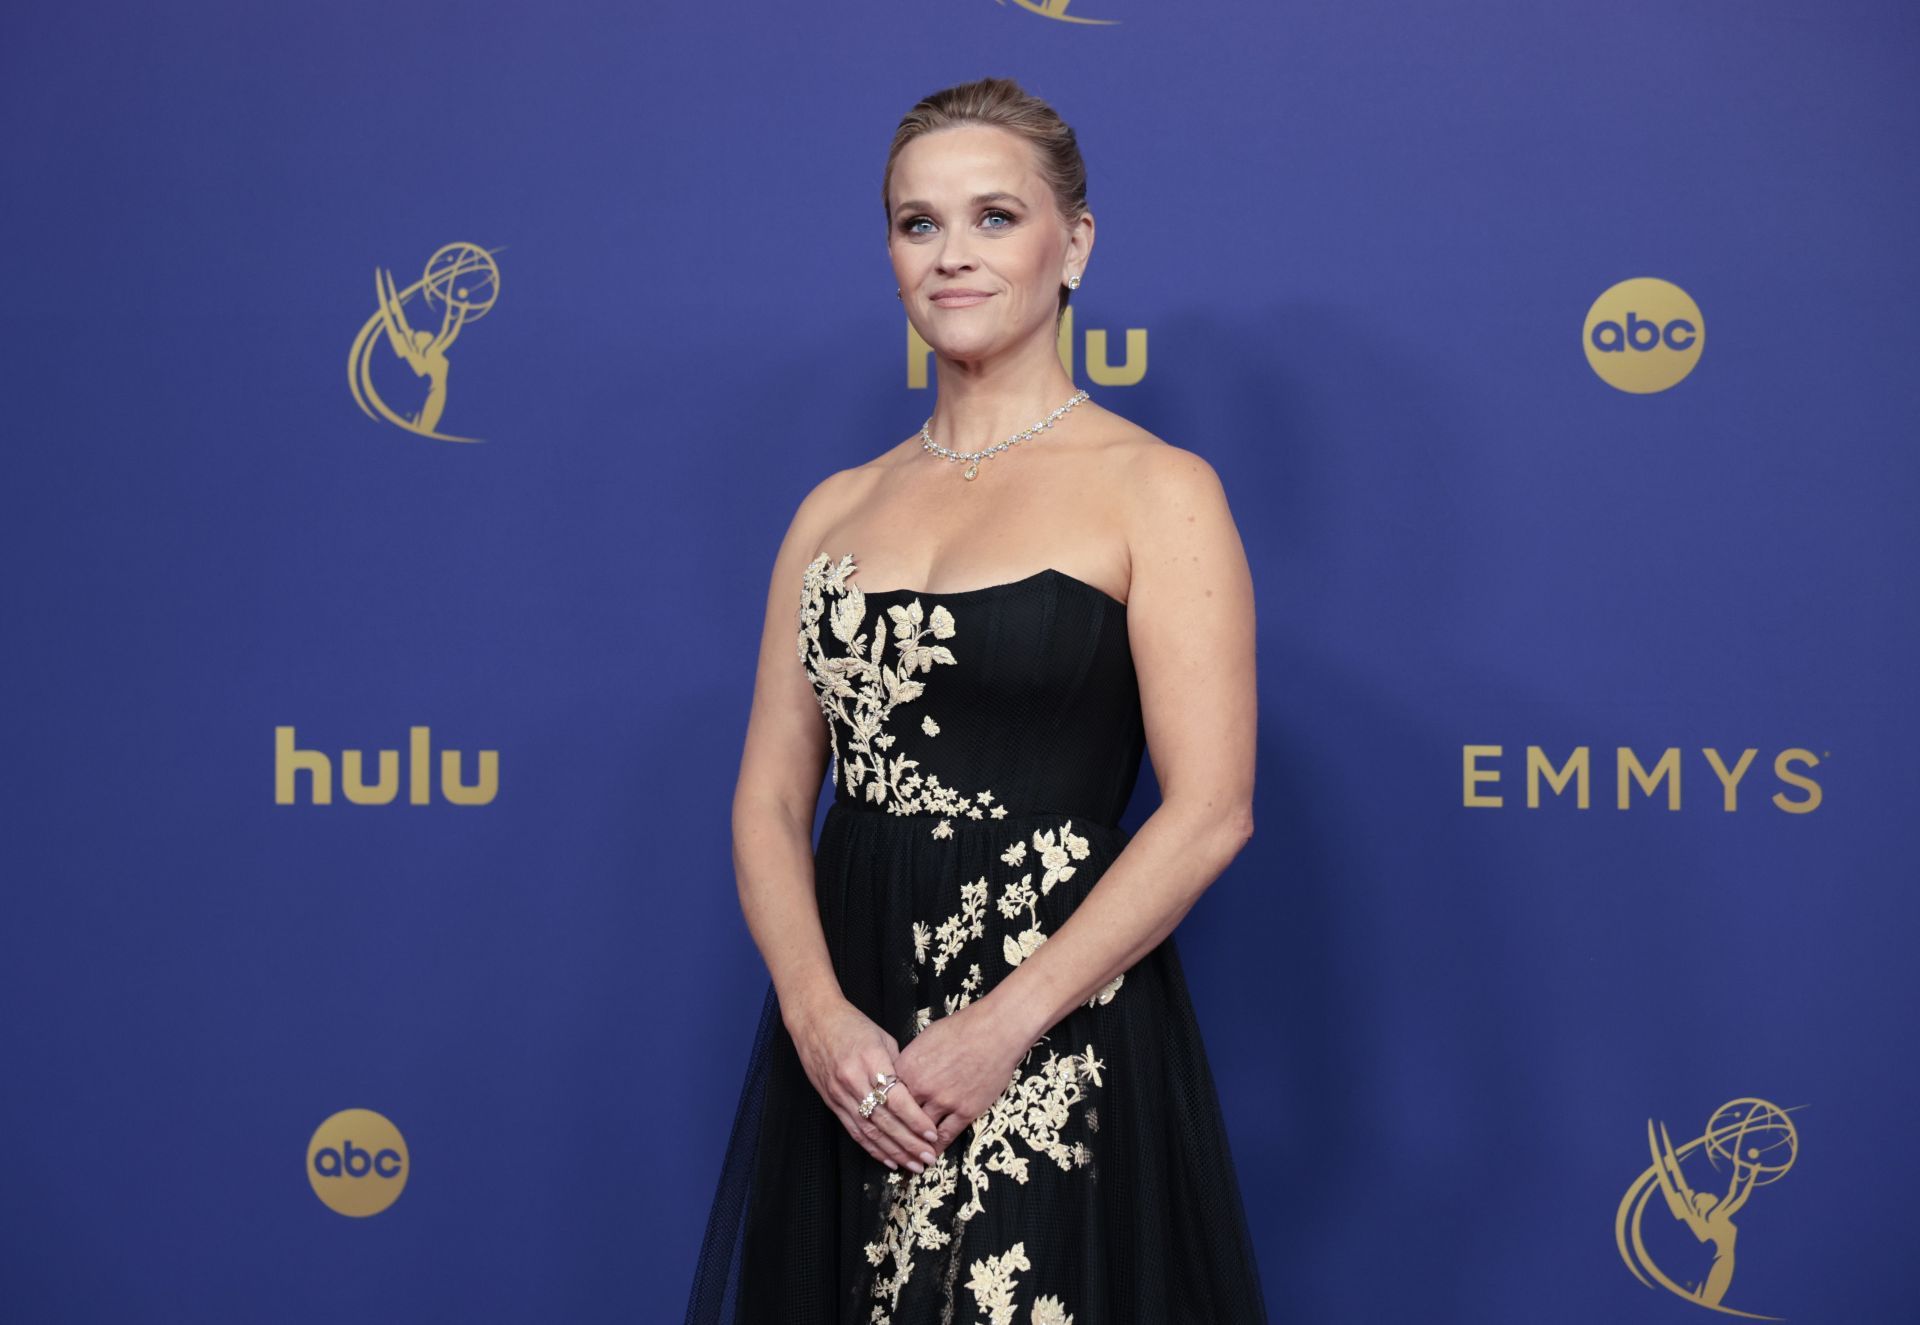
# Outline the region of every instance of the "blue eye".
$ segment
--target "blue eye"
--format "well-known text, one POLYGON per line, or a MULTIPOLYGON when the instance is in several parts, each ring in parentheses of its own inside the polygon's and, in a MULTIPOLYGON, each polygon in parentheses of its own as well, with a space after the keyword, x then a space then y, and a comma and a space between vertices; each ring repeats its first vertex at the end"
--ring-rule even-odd
MULTIPOLYGON (((930 222, 930 218, 922 215, 910 218, 902 224, 902 232, 909 234, 926 233, 915 228, 922 221, 930 222)), ((985 213, 986 217, 1002 216, 1010 224, 1017 219, 1011 214, 1003 209, 994 208, 985 213)), ((1009 228, 1006 226, 1000 226, 988 228, 1009 228)))

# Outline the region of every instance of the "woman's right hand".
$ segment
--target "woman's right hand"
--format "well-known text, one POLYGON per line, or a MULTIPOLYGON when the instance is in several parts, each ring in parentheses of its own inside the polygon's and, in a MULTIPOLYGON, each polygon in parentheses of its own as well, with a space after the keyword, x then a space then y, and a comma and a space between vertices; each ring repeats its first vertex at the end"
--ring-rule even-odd
POLYGON ((846 999, 795 1018, 787 1027, 813 1086, 855 1140, 868 1153, 892 1169, 904 1164, 916 1174, 935 1159, 930 1139, 938 1136, 934 1125, 917 1104, 906 1081, 896 1081, 867 1119, 860 1116, 858 1104, 873 1087, 877 1072, 891 1072, 900 1049, 896 1040, 846 999))

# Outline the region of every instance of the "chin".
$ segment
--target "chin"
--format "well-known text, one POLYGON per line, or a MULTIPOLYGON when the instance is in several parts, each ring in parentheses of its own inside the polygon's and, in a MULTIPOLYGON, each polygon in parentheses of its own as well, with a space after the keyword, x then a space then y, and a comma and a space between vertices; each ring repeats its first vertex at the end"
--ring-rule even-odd
POLYGON ((1008 338, 998 335, 976 335, 962 338, 947 336, 927 342, 935 351, 951 358, 976 358, 991 352, 1006 344, 1008 338))

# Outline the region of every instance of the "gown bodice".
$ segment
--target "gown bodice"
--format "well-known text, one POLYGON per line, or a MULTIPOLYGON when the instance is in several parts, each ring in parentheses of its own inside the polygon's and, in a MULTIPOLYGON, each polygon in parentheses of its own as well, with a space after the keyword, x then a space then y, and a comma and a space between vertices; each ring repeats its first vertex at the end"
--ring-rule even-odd
POLYGON ((1137 780, 1146 740, 1123 603, 1084 581, 1050 568, 1012 582, 946 594, 907 589, 866 591, 857 583, 854 557, 821 555, 806 567, 798 616, 798 653, 831 729, 835 804, 844 811, 930 816, 935 835, 1010 816, 1057 814, 1116 828, 1137 780))

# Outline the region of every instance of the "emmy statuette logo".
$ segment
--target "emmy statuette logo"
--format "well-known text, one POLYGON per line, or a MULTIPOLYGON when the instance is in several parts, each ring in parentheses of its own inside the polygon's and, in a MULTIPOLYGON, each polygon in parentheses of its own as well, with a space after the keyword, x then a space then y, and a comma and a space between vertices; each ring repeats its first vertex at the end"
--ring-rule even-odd
POLYGON ((1042 17, 1070 23, 1106 25, 1117 24, 1118 20, 1071 16, 1066 12, 1072 0, 995 0, 1002 5, 1009 4, 1042 17))
POLYGON ((307 1176, 313 1191, 327 1207, 344 1216, 363 1217, 380 1213, 393 1204, 406 1185, 410 1164, 406 1142, 392 1122, 372 1109, 352 1108, 339 1111, 324 1120, 311 1136, 307 1150, 307 1176))
MULTIPOLYGON (((1652 1162, 1626 1191, 1615 1213, 1616 1246, 1626 1266, 1646 1287, 1660 1286, 1677 1296, 1714 1311, 1750 1319, 1781 1320, 1786 1318, 1733 1308, 1723 1302, 1735 1276, 1737 1228, 1735 1220, 1756 1190, 1780 1180, 1797 1160, 1798 1136, 1788 1111, 1760 1098, 1733 1099, 1714 1111, 1701 1135, 1675 1148, 1664 1124, 1648 1120, 1647 1137, 1652 1162), (1670 1217, 1713 1251, 1704 1274, 1682 1283, 1658 1263, 1646 1245, 1642 1221, 1657 1192, 1670 1217), (1696 1176, 1689 1180, 1684 1162, 1695 1157, 1696 1176), (1704 1159, 1712 1172, 1699 1172, 1698 1160, 1704 1159)), ((1685 1281, 1689 1270, 1674 1270, 1685 1281)))
POLYGON ((1583 348, 1591 368, 1604 382, 1626 393, 1647 394, 1668 390, 1689 375, 1699 360, 1704 344, 1704 318, 1692 297, 1678 286, 1659 278, 1641 277, 1621 281, 1603 292, 1589 308, 1583 329, 1583 348))
POLYGON ((353 398, 366 414, 427 438, 474 443, 483 439, 440 432, 438 428, 449 397, 450 350, 463 327, 484 317, 493 308, 499 293, 500 274, 491 251, 467 242, 444 245, 430 257, 420 278, 401 290, 388 270, 376 268, 374 311, 359 331, 351 347, 348 371, 353 398), (384 400, 373 382, 372 359, 383 344, 427 386, 419 409, 402 414, 384 400), (421 299, 410 320, 408 310, 416 295, 421 299))

